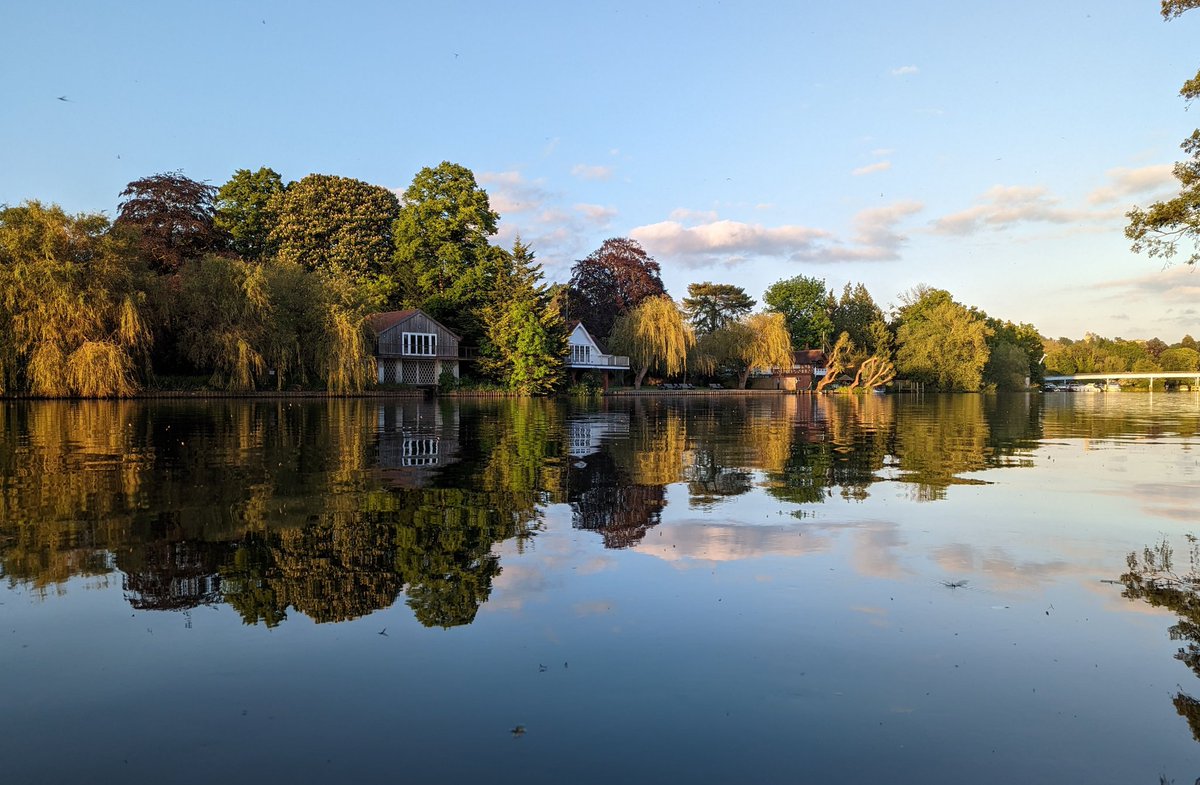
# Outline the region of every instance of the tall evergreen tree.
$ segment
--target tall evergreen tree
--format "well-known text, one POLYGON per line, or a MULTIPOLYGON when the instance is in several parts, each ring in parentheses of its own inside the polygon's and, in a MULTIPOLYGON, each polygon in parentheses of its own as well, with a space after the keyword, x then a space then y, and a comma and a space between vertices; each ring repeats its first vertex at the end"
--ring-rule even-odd
POLYGON ((747 294, 744 288, 729 284, 716 284, 709 282, 689 284, 688 295, 682 302, 684 310, 698 335, 707 335, 747 315, 757 302, 747 294))

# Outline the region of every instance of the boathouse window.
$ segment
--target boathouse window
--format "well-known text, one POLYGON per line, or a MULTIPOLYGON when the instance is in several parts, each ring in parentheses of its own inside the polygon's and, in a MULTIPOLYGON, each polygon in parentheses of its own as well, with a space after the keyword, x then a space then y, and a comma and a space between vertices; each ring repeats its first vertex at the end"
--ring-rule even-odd
POLYGON ((402 353, 406 355, 435 356, 437 345, 437 335, 428 333, 414 333, 404 332, 402 336, 402 353))
POLYGON ((587 364, 591 362, 591 347, 586 345, 571 345, 571 362, 577 364, 587 364))

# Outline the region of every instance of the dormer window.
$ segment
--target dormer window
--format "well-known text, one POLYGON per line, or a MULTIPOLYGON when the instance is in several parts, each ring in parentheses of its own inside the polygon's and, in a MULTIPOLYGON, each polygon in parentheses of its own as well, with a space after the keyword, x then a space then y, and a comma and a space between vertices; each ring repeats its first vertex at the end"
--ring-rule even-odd
POLYGON ((437 351, 437 335, 433 333, 417 333, 403 332, 402 337, 402 353, 406 355, 429 356, 435 356, 437 351))
POLYGON ((591 347, 584 345, 571 345, 571 362, 575 364, 589 364, 591 361, 591 347))

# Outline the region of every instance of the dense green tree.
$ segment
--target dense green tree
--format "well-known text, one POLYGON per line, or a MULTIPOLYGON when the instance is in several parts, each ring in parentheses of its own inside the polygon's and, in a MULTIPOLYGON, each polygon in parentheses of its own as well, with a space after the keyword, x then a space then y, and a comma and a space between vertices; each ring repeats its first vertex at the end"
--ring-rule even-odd
POLYGON ((1190 334, 1186 334, 1177 345, 1175 348, 1186 348, 1196 350, 1200 349, 1200 346, 1195 339, 1190 334))
POLYGON ((277 257, 281 262, 298 264, 308 270, 362 284, 377 279, 390 269, 393 253, 392 226, 399 212, 399 201, 390 190, 355 179, 330 175, 310 174, 288 187, 278 201, 277 221, 267 241, 277 247, 277 257))
POLYGON ((493 257, 496 263, 490 302, 482 311, 484 337, 480 349, 479 370, 510 388, 527 394, 545 394, 558 387, 562 382, 568 330, 544 283, 542 270, 531 248, 517 236, 511 252, 494 249, 493 257))
POLYGON ((988 360, 983 371, 983 378, 986 383, 994 385, 997 389, 1006 391, 1026 389, 1026 381, 1029 377, 1029 363, 1027 355, 1020 347, 1007 341, 1002 340, 990 345, 988 360))
POLYGON ((823 279, 799 275, 792 278, 777 281, 766 290, 763 299, 770 310, 783 314, 794 346, 798 348, 823 347, 827 345, 833 333, 833 323, 828 312, 828 295, 823 279))
MULTIPOLYGON (((1032 324, 997 320, 989 317, 986 322, 991 334, 988 339, 989 352, 994 358, 999 347, 1005 344, 1018 349, 1025 358, 1026 367, 1019 375, 1023 379, 1027 376, 1032 384, 1040 383, 1043 377, 1041 358, 1045 355, 1043 338, 1032 324)), ((1007 385, 1015 378, 1007 374, 1011 370, 1015 372, 1016 368, 1008 368, 1006 364, 1015 360, 1015 355, 1006 348, 1003 353, 1003 364, 998 356, 988 367, 998 375, 993 377, 985 367, 985 380, 991 384, 995 384, 1002 389, 1010 389, 1007 385)))
POLYGON ((140 251, 148 265, 160 273, 172 273, 185 261, 223 248, 227 238, 214 224, 214 199, 217 191, 215 187, 186 177, 180 172, 166 172, 131 181, 121 193, 115 228, 134 231, 140 251))
POLYGON ((29 201, 19 206, 0 209, 0 392, 19 392, 52 397, 71 395, 90 397, 131 395, 145 379, 152 333, 147 304, 151 276, 127 234, 110 232, 108 219, 98 214, 69 216, 60 208, 29 201))
POLYGON ((479 312, 487 303, 487 293, 493 283, 489 278, 494 250, 489 244, 489 238, 496 233, 499 215, 491 209, 487 193, 479 187, 471 170, 455 163, 443 162, 436 167, 427 167, 418 172, 405 193, 394 231, 395 251, 391 274, 400 285, 400 297, 405 305, 419 307, 463 333, 465 338, 478 340, 480 328, 479 312))
POLYGON ((630 356, 631 364, 637 370, 634 382, 636 389, 640 387, 648 371, 656 369, 669 376, 681 373, 685 368, 689 351, 695 343, 695 335, 678 307, 666 294, 647 298, 618 318, 612 330, 610 341, 612 351, 630 356))
POLYGON ((1175 348, 1164 351, 1158 358, 1159 366, 1165 371, 1176 371, 1183 372, 1200 370, 1200 354, 1195 349, 1181 348, 1175 348))
POLYGON ((830 335, 847 332, 855 345, 870 353, 875 353, 877 343, 883 336, 877 332, 873 332, 872 324, 883 323, 884 316, 882 312, 864 285, 860 283, 852 287, 848 282, 837 300, 831 292, 829 296, 830 303, 829 312, 832 327, 830 335))
POLYGON ((228 236, 230 248, 244 259, 258 261, 273 254, 274 249, 270 239, 271 232, 278 220, 277 215, 284 188, 280 175, 270 168, 262 167, 254 172, 248 169, 239 169, 216 193, 214 226, 228 236))
POLYGON ((698 336, 707 335, 747 315, 756 303, 742 287, 729 284, 716 284, 709 282, 689 284, 688 295, 682 302, 684 310, 698 336))
POLYGON ((1169 348, 1168 344, 1156 337, 1145 342, 1144 347, 1145 351, 1156 361, 1163 351, 1169 348))
POLYGON ((601 247, 573 265, 569 287, 568 312, 565 318, 582 321, 590 333, 602 339, 608 339, 618 318, 648 298, 661 296, 666 293, 660 275, 660 266, 636 241, 628 238, 610 238, 602 243, 601 247))
POLYGON ((897 369, 900 374, 946 390, 978 391, 982 384, 982 371, 988 360, 987 336, 991 333, 983 318, 952 299, 947 291, 926 288, 902 307, 897 338, 897 369))

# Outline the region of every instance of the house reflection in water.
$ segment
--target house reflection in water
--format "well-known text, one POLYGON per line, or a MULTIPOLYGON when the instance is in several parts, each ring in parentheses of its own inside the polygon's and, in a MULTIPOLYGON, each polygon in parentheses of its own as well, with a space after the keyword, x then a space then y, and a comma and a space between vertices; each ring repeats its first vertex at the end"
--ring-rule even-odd
POLYGON ((568 421, 569 437, 569 454, 575 458, 582 458, 599 452, 605 439, 628 438, 630 420, 628 412, 610 412, 606 413, 580 414, 573 417, 568 421))
POLYGON ((568 474, 568 499, 572 513, 572 527, 597 532, 602 536, 605 546, 611 548, 627 548, 641 541, 649 529, 659 524, 666 502, 664 485, 638 483, 629 470, 630 430, 629 412, 609 412, 601 414, 579 415, 569 420, 571 468, 568 474))
POLYGON ((399 487, 422 487, 428 484, 438 470, 459 460, 460 448, 458 435, 459 423, 459 410, 457 406, 443 408, 434 403, 421 400, 388 401, 380 405, 377 414, 377 465, 383 477, 399 487))

